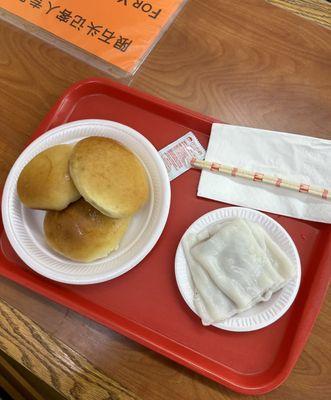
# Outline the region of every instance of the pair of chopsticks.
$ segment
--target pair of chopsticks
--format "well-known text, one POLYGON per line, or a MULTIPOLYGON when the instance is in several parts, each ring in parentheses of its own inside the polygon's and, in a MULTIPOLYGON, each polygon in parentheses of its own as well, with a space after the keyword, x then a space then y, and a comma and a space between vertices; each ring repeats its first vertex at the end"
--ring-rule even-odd
POLYGON ((234 167, 213 162, 206 161, 193 158, 190 165, 198 169, 208 170, 214 172, 233 176, 234 177, 238 177, 250 180, 251 181, 272 185, 279 188, 284 188, 311 195, 319 197, 326 200, 331 200, 331 190, 329 189, 321 188, 310 184, 300 183, 290 181, 283 179, 279 177, 274 177, 263 173, 250 171, 239 168, 234 167))

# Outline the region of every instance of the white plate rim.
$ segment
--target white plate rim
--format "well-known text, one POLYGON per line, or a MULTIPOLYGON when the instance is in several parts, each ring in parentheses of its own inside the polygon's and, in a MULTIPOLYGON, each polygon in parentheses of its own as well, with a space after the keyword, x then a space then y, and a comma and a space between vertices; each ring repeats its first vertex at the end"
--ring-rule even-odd
POLYGON ((285 314, 293 303, 295 299, 299 289, 301 278, 301 264, 298 252, 293 240, 288 233, 277 221, 265 214, 259 211, 244 207, 230 206, 213 210, 203 215, 193 222, 187 229, 182 236, 178 245, 175 257, 175 276, 178 288, 180 293, 188 307, 200 318, 195 309, 193 302, 193 285, 191 276, 187 275, 189 283, 185 282, 183 279, 182 269, 185 268, 187 274, 190 274, 183 250, 182 241, 184 236, 193 229, 200 230, 211 223, 220 222, 238 217, 243 217, 249 219, 253 214, 261 220, 269 221, 286 239, 291 246, 293 253, 293 257, 296 270, 296 276, 283 288, 279 292, 289 290, 289 295, 286 303, 279 312, 268 319, 264 319, 258 323, 247 325, 247 317, 245 317, 245 324, 242 326, 233 325, 229 327, 229 321, 240 318, 240 313, 230 318, 225 321, 211 325, 217 328, 234 332, 246 332, 258 330, 270 325, 275 322, 285 314), (188 297, 187 290, 188 285, 190 288, 190 293, 188 297), (183 267, 184 262, 186 265, 183 267))
MULTIPOLYGON (((99 119, 85 119, 63 124, 51 129, 40 136, 27 146, 17 159, 11 169, 7 177, 4 188, 2 198, 2 218, 5 231, 9 241, 17 254, 31 269, 47 278, 58 282, 76 285, 94 284, 104 282, 115 278, 127 272, 136 266, 154 247, 162 233, 168 217, 170 206, 171 194, 170 183, 167 171, 162 159, 153 144, 139 132, 132 128, 123 124, 114 121, 99 119), (56 276, 52 273, 47 272, 47 270, 36 267, 36 260, 24 248, 21 244, 17 242, 16 238, 11 225, 11 218, 8 211, 8 205, 11 199, 12 184, 16 186, 16 181, 13 180, 13 176, 17 173, 17 169, 31 149, 37 148, 45 141, 55 135, 70 129, 74 129, 84 127, 96 127, 96 126, 113 129, 117 129, 129 134, 133 138, 138 141, 147 149, 156 165, 162 186, 162 208, 158 223, 152 236, 139 253, 116 272, 111 272, 107 275, 88 278, 77 279, 76 275, 65 274, 66 277, 56 276)), ((52 143, 49 147, 59 143, 52 143)))

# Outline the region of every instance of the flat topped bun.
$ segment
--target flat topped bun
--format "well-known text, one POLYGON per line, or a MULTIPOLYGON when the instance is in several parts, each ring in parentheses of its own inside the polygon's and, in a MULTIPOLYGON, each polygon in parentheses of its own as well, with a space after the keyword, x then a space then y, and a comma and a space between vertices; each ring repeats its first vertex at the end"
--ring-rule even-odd
POLYGON ((133 214, 147 201, 149 193, 149 188, 147 176, 143 166, 138 159, 131 151, 115 140, 109 138, 99 137, 89 137, 78 142, 74 148, 70 161, 70 174, 77 188, 86 201, 87 201, 101 212, 110 217, 117 218, 126 217, 133 214))
POLYGON ((112 251, 117 249, 122 238, 127 229, 130 218, 120 219, 113 219, 108 217, 101 213, 81 198, 63 211, 47 211, 44 221, 44 231, 48 245, 57 252, 73 260, 83 262, 89 262, 106 256, 112 251))
POLYGON ((79 199, 80 195, 73 183, 70 177, 69 170, 69 158, 72 152, 73 147, 70 145, 58 145, 45 150, 32 159, 23 169, 18 179, 17 186, 18 195, 23 204, 29 208, 51 210, 61 210, 67 207, 70 203, 79 199))

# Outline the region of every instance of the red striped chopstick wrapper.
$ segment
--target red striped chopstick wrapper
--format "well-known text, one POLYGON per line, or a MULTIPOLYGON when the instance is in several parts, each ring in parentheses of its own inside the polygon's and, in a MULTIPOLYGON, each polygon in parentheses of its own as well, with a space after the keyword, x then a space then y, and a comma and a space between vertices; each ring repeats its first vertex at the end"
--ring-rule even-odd
POLYGON ((191 161, 192 166, 198 169, 202 169, 207 170, 218 173, 229 175, 236 177, 240 177, 248 180, 271 185, 275 186, 279 188, 284 188, 292 190, 298 192, 316 196, 326 200, 331 200, 331 189, 321 188, 310 184, 293 182, 281 178, 268 175, 263 173, 245 170, 243 169, 213 162, 206 161, 193 158, 191 161))

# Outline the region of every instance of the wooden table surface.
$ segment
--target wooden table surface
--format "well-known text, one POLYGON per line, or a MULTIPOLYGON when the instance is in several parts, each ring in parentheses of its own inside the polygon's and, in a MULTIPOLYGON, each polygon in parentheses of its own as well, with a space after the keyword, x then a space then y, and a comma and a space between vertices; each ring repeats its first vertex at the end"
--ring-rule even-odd
MULTIPOLYGON (((200 112, 217 117, 228 123, 282 131, 294 132, 331 139, 331 30, 261 0, 191 0, 130 83, 134 87, 200 112)), ((111 331, 4 279, 0 279, 0 348, 58 391, 68 398, 97 399, 109 398, 128 399, 216 399, 235 399, 243 397, 170 361, 111 331)), ((68 86, 80 79, 103 74, 5 23, 0 23, 0 184, 4 183, 7 173, 29 137, 55 101, 68 86)), ((330 291, 305 348, 289 378, 280 388, 260 398, 273 399, 331 399, 331 298, 330 291)), ((269 1, 273 3, 289 3, 298 5, 299 1, 269 1)), ((325 7, 330 3, 317 0, 325 7)))

